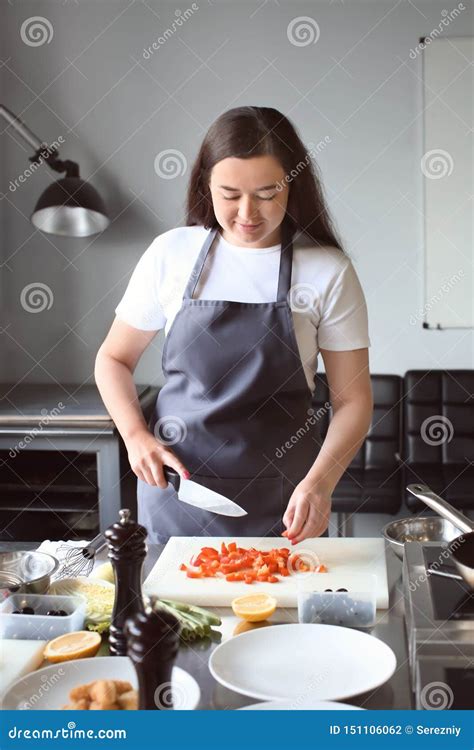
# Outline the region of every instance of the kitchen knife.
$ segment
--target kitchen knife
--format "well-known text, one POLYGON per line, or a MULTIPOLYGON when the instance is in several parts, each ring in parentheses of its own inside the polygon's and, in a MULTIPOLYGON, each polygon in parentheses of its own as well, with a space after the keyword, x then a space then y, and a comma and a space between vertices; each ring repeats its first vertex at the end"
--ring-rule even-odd
POLYGON ((179 500, 200 509, 222 515, 234 517, 239 517, 247 515, 246 511, 230 499, 191 480, 185 480, 175 471, 167 466, 162 466, 166 480, 175 488, 179 500))

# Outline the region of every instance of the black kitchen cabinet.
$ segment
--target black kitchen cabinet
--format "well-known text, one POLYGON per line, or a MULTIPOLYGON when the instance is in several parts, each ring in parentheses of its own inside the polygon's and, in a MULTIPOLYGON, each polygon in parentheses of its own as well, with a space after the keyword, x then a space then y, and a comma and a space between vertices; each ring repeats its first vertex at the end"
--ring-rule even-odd
MULTIPOLYGON (((0 541, 27 540, 42 538, 61 539, 90 538, 116 521, 120 507, 129 507, 135 514, 136 504, 136 479, 128 463, 125 446, 94 385, 19 385, 5 384, 1 387, 0 406, 0 541)), ((137 386, 140 405, 147 421, 156 400, 157 387, 137 386)))

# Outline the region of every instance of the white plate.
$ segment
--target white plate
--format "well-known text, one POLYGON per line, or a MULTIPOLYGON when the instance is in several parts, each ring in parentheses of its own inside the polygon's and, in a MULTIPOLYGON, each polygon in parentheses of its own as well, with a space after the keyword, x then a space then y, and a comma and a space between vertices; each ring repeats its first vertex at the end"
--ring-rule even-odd
POLYGON ((396 669, 396 658, 391 648, 377 638, 353 629, 323 624, 282 624, 242 633, 219 645, 210 657, 209 668, 215 679, 229 689, 264 701, 281 700, 302 700, 308 695, 314 700, 341 700, 375 688, 387 681, 396 669))
MULTIPOLYGON (((99 679, 128 680, 136 690, 137 680, 134 666, 128 657, 106 656, 72 660, 52 665, 36 671, 16 681, 5 694, 2 703, 2 710, 58 710, 68 703, 69 691, 76 686, 99 679)), ((175 665, 172 672, 172 693, 175 710, 194 710, 198 704, 200 697, 200 689, 194 678, 187 672, 175 665)), ((161 698, 165 703, 167 699, 165 690, 161 698)))
POLYGON ((274 701, 262 702, 243 707, 237 710, 339 710, 366 710, 353 705, 331 701, 319 701, 310 696, 298 701, 274 701))

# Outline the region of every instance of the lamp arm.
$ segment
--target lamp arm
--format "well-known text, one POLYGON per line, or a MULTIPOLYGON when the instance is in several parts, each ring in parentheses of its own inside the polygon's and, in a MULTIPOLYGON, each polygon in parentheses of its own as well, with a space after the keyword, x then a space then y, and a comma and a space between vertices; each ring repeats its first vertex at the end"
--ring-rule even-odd
POLYGON ((35 150, 38 150, 45 145, 26 125, 20 118, 16 117, 13 113, 4 106, 0 104, 0 114, 35 150))
POLYGON ((79 177, 79 167, 77 163, 69 160, 63 161, 58 158, 58 149, 54 146, 50 147, 39 139, 20 118, 15 115, 5 106, 0 104, 0 114, 26 142, 35 149, 35 153, 33 157, 29 157, 29 161, 33 163, 40 163, 44 160, 50 168, 55 171, 61 173, 66 172, 66 177, 79 177))

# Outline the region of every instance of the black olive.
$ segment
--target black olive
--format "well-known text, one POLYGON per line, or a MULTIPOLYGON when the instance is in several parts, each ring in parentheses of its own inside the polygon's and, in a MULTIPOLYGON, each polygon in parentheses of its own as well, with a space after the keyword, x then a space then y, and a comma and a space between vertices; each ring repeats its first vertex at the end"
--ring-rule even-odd
POLYGON ((33 608, 28 606, 24 606, 20 611, 21 614, 34 615, 35 613, 33 608))
POLYGON ((68 616, 68 613, 66 611, 62 610, 58 610, 56 613, 57 616, 68 616))
POLYGON ((19 610, 15 610, 11 613, 14 614, 21 614, 23 613, 19 610))
POLYGON ((326 589, 325 588, 324 592, 331 592, 332 594, 332 589, 328 589, 330 588, 326 589))
POLYGON ((49 610, 48 612, 47 610, 46 616, 56 616, 58 614, 56 610, 49 610))
POLYGON ((336 592, 346 592, 347 594, 348 590, 344 588, 340 588, 336 590, 338 591, 336 592))

